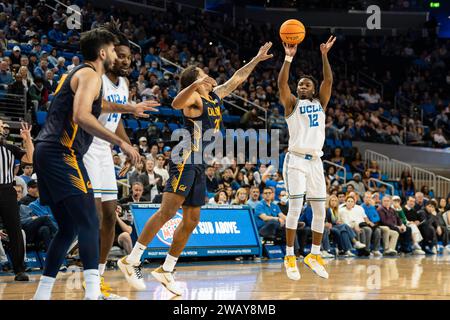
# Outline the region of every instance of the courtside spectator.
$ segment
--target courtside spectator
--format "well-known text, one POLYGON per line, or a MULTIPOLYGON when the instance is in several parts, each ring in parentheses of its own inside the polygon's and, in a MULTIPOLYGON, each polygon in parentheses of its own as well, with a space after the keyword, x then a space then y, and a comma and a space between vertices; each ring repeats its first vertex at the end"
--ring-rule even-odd
POLYGON ((141 182, 137 181, 133 183, 131 188, 131 192, 128 196, 123 198, 119 200, 119 204, 125 204, 135 202, 139 202, 150 201, 145 197, 143 196, 144 188, 143 184, 141 182))
POLYGON ((39 195, 38 186, 37 182, 34 180, 30 180, 27 184, 27 195, 20 199, 19 204, 28 206, 30 203, 38 199, 39 195))

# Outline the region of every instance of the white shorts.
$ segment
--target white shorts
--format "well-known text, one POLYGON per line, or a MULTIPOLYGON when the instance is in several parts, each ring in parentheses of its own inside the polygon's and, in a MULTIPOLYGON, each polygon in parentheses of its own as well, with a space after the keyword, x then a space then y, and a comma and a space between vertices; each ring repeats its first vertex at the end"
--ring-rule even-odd
POLYGON ((292 153, 288 152, 285 158, 283 168, 283 178, 285 182, 286 188, 289 195, 289 199, 302 198, 306 193, 306 199, 312 201, 326 201, 326 185, 323 166, 322 162, 320 158, 315 158, 308 160, 292 153))
POLYGON ((89 176, 94 193, 94 198, 101 198, 102 202, 116 200, 118 191, 116 177, 112 155, 110 148, 98 148, 91 146, 84 156, 83 161, 89 176))

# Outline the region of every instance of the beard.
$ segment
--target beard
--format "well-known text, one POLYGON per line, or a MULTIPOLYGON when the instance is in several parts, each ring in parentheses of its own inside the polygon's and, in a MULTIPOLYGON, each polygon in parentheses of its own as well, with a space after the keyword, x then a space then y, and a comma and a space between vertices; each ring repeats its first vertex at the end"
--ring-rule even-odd
POLYGON ((103 61, 103 65, 104 67, 105 73, 108 72, 109 72, 113 71, 112 66, 113 68, 113 63, 111 59, 108 57, 103 61))

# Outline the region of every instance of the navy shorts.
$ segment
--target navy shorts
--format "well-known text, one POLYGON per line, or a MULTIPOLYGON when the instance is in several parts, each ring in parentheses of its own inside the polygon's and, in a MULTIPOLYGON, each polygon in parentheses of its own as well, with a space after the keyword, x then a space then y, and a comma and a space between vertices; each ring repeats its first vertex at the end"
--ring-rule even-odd
POLYGON ((34 155, 34 167, 36 172, 39 192, 41 203, 46 205, 55 204, 70 196, 84 194, 93 193, 92 186, 87 172, 82 161, 82 157, 78 155, 72 150, 50 143, 40 142, 36 144, 34 155))
POLYGON ((183 205, 190 206, 201 206, 205 204, 206 186, 205 165, 191 164, 180 165, 174 164, 170 159, 169 164, 169 177, 164 192, 169 192, 178 194, 184 196, 185 198, 183 205))

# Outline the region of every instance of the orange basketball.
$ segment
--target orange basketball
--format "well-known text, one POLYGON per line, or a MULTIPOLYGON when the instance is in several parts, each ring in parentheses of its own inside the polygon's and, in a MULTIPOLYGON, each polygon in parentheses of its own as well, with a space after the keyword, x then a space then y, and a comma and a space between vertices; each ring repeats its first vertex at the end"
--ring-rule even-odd
POLYGON ((305 36, 305 28, 303 24, 299 21, 295 19, 291 19, 286 21, 281 25, 279 33, 282 41, 288 44, 298 44, 302 42, 304 40, 305 36))

